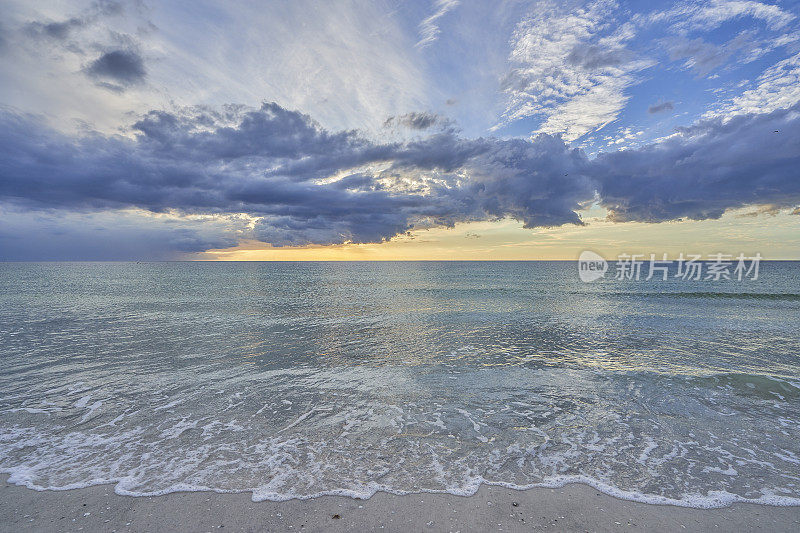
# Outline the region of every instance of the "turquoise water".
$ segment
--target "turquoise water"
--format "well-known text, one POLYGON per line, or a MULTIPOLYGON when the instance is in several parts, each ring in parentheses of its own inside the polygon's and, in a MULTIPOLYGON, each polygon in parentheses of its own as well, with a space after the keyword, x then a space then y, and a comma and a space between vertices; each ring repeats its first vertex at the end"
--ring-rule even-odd
POLYGON ((581 481, 609 493, 642 501, 708 507, 740 500, 800 505, 800 262, 765 262, 757 281, 579 281, 576 262, 391 262, 381 263, 0 263, 0 471, 11 474, 11 481, 37 489, 59 489, 111 482, 121 494, 160 494, 177 490, 251 491, 255 500, 342 494, 366 497, 379 490, 401 493, 431 491, 472 494, 482 482, 519 488, 581 481))

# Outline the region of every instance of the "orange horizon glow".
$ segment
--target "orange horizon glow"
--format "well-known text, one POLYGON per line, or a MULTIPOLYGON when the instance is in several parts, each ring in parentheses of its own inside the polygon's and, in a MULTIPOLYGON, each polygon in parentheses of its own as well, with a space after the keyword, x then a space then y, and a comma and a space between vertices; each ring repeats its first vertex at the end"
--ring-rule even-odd
POLYGON ((800 217, 787 211, 771 215, 754 215, 752 209, 742 209, 727 213, 718 220, 668 222, 656 224, 634 222, 628 223, 612 223, 596 212, 584 217, 585 226, 565 226, 550 228, 524 229, 521 222, 510 220, 475 222, 458 224, 453 228, 434 228, 414 231, 382 243, 276 247, 254 240, 244 240, 232 248, 214 249, 187 257, 193 260, 222 261, 356 261, 529 260, 575 260, 583 250, 592 250, 609 259, 624 253, 650 255, 667 253, 671 259, 682 253, 698 253, 705 255, 720 253, 754 255, 759 252, 766 259, 800 260, 800 217))

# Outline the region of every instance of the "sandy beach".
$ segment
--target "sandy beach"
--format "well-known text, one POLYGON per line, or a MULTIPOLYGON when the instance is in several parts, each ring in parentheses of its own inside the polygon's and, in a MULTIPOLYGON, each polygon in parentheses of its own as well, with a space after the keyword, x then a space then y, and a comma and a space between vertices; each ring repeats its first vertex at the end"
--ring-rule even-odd
POLYGON ((443 494, 422 494, 401 496, 379 493, 367 500, 331 496, 308 500, 293 500, 282 502, 253 502, 248 493, 226 494, 198 492, 170 494, 156 497, 130 497, 115 494, 112 486, 98 486, 81 489, 39 492, 6 483, 4 475, 0 504, 0 531, 265 531, 537 531, 767 531, 776 532, 800 530, 800 507, 776 507, 751 504, 738 504, 718 509, 697 509, 638 503, 614 498, 584 485, 574 484, 561 488, 520 491, 484 486, 474 496, 464 497, 443 494))

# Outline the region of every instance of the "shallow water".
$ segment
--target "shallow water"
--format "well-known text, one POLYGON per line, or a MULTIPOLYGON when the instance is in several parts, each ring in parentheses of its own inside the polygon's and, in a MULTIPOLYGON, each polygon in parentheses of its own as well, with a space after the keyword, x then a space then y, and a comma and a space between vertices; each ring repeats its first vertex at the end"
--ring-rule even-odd
POLYGON ((712 507, 739 500, 800 505, 800 262, 763 262, 759 281, 726 282, 578 280, 576 263, 407 262, 397 263, 105 263, 0 264, 0 468, 15 482, 43 490, 112 482, 120 493, 140 495, 182 490, 252 491, 255 500, 342 494, 365 497, 379 490, 395 492, 439 491, 470 495, 483 482, 521 488, 580 480, 612 494, 648 502, 712 507))

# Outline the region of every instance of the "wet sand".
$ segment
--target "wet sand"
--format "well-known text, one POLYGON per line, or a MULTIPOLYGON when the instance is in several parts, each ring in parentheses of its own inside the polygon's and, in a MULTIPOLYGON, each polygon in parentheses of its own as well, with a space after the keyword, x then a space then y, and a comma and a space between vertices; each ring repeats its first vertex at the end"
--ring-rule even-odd
POLYGON ((96 486, 83 489, 39 492, 7 483, 5 475, 0 492, 0 531, 341 531, 643 531, 800 531, 800 507, 777 507, 749 504, 735 504, 731 507, 709 510, 645 504, 617 499, 584 485, 575 484, 557 489, 535 489, 523 491, 484 486, 474 496, 464 497, 443 494, 423 494, 402 496, 380 493, 367 500, 331 496, 308 500, 292 500, 284 502, 252 502, 250 494, 176 493, 155 497, 131 497, 114 494, 113 486, 96 486))

